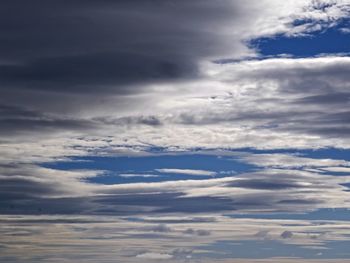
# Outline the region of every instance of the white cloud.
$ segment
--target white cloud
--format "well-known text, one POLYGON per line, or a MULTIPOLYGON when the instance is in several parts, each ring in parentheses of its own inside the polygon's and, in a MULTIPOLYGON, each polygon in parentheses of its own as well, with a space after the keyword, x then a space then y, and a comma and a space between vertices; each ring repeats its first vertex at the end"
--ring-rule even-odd
POLYGON ((160 175, 150 174, 136 174, 124 173, 126 174, 122 173, 124 174, 118 174, 118 176, 126 178, 140 177, 147 178, 153 178, 160 177, 160 175))
POLYGON ((159 259, 171 259, 173 256, 169 254, 164 253, 150 252, 145 252, 147 253, 143 253, 136 256, 137 258, 154 259, 158 260, 159 259))
MULTIPOLYGON (((239 158, 244 161, 248 163, 256 165, 262 167, 289 168, 308 168, 312 167, 314 168, 332 166, 350 166, 350 162, 345 160, 327 159, 311 158, 307 158, 302 156, 287 154, 275 153, 277 154, 243 154, 239 158)), ((329 171, 328 168, 323 168, 321 169, 329 171)), ((337 167, 341 169, 343 168, 337 167)), ((342 167, 348 169, 348 168, 342 167)))
POLYGON ((348 173, 350 174, 350 167, 325 167, 323 168, 322 169, 322 170, 332 172, 348 173))
POLYGON ((184 169, 177 169, 167 168, 163 168, 161 169, 157 169, 155 170, 161 173, 181 174, 190 175, 208 176, 215 176, 216 174, 216 172, 205 170, 184 169))

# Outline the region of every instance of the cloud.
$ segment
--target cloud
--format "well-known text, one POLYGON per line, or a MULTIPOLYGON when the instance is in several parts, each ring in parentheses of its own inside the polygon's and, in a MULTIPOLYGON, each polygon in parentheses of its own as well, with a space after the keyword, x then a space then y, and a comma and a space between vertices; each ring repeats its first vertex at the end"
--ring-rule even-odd
POLYGON ((259 231, 254 235, 258 238, 267 239, 269 238, 269 230, 261 230, 259 231))
POLYGON ((26 12, 21 12, 22 21, 14 20, 13 2, 2 2, 2 18, 6 40, 1 42, 2 55, 0 80, 2 92, 0 100, 2 116, 0 132, 6 141, 35 141, 40 138, 41 143, 49 137, 55 137, 58 144, 68 137, 80 138, 94 136, 102 141, 111 136, 114 145, 151 145, 166 147, 197 148, 244 147, 273 148, 294 147, 298 148, 332 146, 346 147, 348 140, 347 116, 346 107, 349 95, 346 89, 348 81, 348 57, 330 57, 303 59, 274 59, 243 61, 246 56, 258 58, 258 54, 246 42, 252 39, 278 35, 297 36, 312 33, 318 25, 323 29, 335 26, 340 20, 348 15, 349 5, 348 1, 294 1, 288 4, 277 1, 254 1, 250 4, 234 1, 183 3, 148 1, 117 2, 107 1, 100 3, 75 1, 52 4, 35 2, 30 4, 15 1, 26 8, 26 12), (215 64, 210 61, 239 58, 241 62, 237 63, 215 64), (143 23, 136 24, 135 17, 143 23))
POLYGON ((126 173, 128 174, 118 174, 118 176, 126 178, 140 177, 147 178, 153 178, 160 177, 160 175, 148 174, 132 174, 126 173))
MULTIPOLYGON (((64 118, 46 114, 33 117, 33 111, 29 111, 21 116, 13 117, 15 113, 9 113, 10 109, 6 109, 5 113, 10 115, 16 122, 10 126, 5 121, 3 126, 8 140, 15 140, 14 136, 22 130, 22 134, 31 130, 35 134, 28 136, 30 140, 39 130, 48 132, 40 134, 41 141, 55 133, 65 137, 68 131, 81 138, 93 135, 98 140, 111 140, 113 145, 138 147, 144 145, 152 145, 169 148, 174 146, 184 149, 200 147, 207 148, 217 148, 226 147, 237 148, 244 147, 267 148, 307 148, 332 146, 339 147, 347 147, 348 143, 347 125, 348 121, 346 89, 348 81, 347 72, 349 61, 348 57, 322 57, 305 59, 271 59, 210 66, 207 70, 209 75, 204 80, 172 85, 158 85, 157 92, 144 95, 123 98, 125 104, 134 105, 132 110, 121 106, 123 112, 120 117, 94 117, 64 118), (204 87, 199 92, 193 89, 198 85, 204 87), (153 105, 151 111, 147 105, 153 105), (210 99, 214 94, 217 99, 210 99), (13 128, 17 133, 10 133, 13 128), (215 75, 209 72, 215 70, 215 75)), ((104 114, 109 114, 110 109, 105 109, 104 114)), ((79 143, 85 143, 81 139, 79 143)))
POLYGON ((284 239, 288 239, 292 238, 294 234, 290 231, 284 231, 281 235, 282 238, 284 239))
MULTIPOLYGON (((21 87, 25 89, 42 89, 60 92, 99 92, 130 93, 133 89, 122 87, 125 85, 185 78, 197 74, 197 61, 203 58, 226 53, 229 39, 223 30, 213 30, 212 28, 226 22, 233 24, 236 12, 235 3, 229 1, 213 4, 209 1, 203 1, 196 3, 177 3, 157 1, 149 1, 117 2, 107 1, 97 4, 92 1, 86 2, 79 1, 54 3, 42 3, 38 1, 28 4, 20 0, 12 3, 6 2, 2 3, 2 21, 4 25, 4 35, 8 35, 8 42, 2 42, 1 48, 3 57, 9 63, 2 63, 0 81, 3 85, 21 87), (13 19, 13 8, 17 3, 26 6, 26 12, 20 12, 22 20, 13 19), (221 13, 220 19, 215 15, 221 13), (41 33, 37 33, 38 28, 41 33)), ((238 54, 249 49, 235 40, 229 53, 238 54)))
POLYGON ((143 228, 143 230, 162 233, 167 233, 172 232, 172 229, 166 225, 164 224, 159 224, 159 225, 148 227, 143 228))
POLYGON ((162 168, 163 169, 156 169, 157 172, 164 173, 182 174, 189 175, 209 176, 215 176, 216 174, 216 172, 204 170, 183 169, 182 169, 162 168))
POLYGON ((285 168, 318 168, 330 166, 350 166, 350 162, 345 160, 328 159, 312 158, 308 158, 300 156, 293 154, 285 154, 278 153, 274 154, 245 154, 247 155, 242 154, 239 158, 244 161, 251 164, 262 167, 285 168))
MULTIPOLYGON (((1 42, 2 58, 0 80, 7 97, 24 92, 39 94, 49 100, 59 100, 61 104, 70 104, 68 95, 64 101, 60 96, 66 93, 72 96, 77 93, 99 95, 143 93, 146 84, 197 78, 202 76, 200 65, 202 61, 225 58, 239 58, 247 56, 256 56, 256 51, 248 47, 245 42, 253 38, 272 36, 277 34, 296 35, 312 32, 316 24, 323 28, 331 27, 348 15, 348 2, 336 1, 331 5, 321 9, 314 1, 295 1, 291 3, 281 3, 277 1, 254 1, 248 5, 242 2, 225 0, 214 4, 210 1, 204 0, 193 3, 174 3, 170 1, 106 1, 97 4, 92 1, 85 2, 81 1, 53 3, 42 3, 38 1, 28 4, 21 0, 2 3, 2 14, 3 34, 7 40, 1 42), (293 25, 294 20, 307 20, 312 26, 306 24, 297 26, 293 25), (17 4, 25 7, 26 13, 13 8, 17 4), (22 17, 21 21, 14 19, 14 10, 22 17), (276 7, 280 12, 276 15, 276 7)), ((27 106, 36 106, 32 100, 31 96, 27 96, 27 106)))
POLYGON ((173 216, 171 217, 162 215, 164 216, 160 217, 153 217, 153 218, 149 216, 141 219, 143 222, 154 223, 159 223, 163 224, 167 223, 172 224, 190 223, 194 223, 198 224, 203 223, 216 222, 216 217, 212 217, 204 216, 198 217, 186 216, 182 215, 181 217, 173 216))
POLYGON ((348 173, 350 173, 350 167, 325 167, 323 168, 322 169, 322 170, 332 172, 348 173))
POLYGON ((105 171, 66 171, 44 168, 33 165, 18 165, 11 166, 1 166, 1 181, 0 190, 3 200, 0 204, 0 212, 10 214, 65 214, 94 214, 117 215, 162 214, 190 213, 194 214, 205 213, 216 213, 229 212, 233 213, 284 212, 295 212, 312 211, 327 207, 347 208, 350 198, 345 186, 350 180, 348 176, 336 176, 330 175, 325 171, 315 171, 265 168, 255 172, 238 174, 234 176, 196 180, 185 180, 120 184, 108 185, 91 183, 86 179, 105 174, 105 171))
POLYGON ((171 259, 173 256, 169 254, 163 253, 149 252, 145 252, 147 253, 140 254, 135 257, 149 259, 157 259, 155 260, 162 259, 171 259))
MULTIPOLYGON (((224 254, 209 247, 223 241, 252 241, 262 237, 286 243, 293 241, 301 246, 323 247, 330 240, 339 242, 348 240, 349 227, 347 222, 325 222, 231 219, 221 216, 246 214, 252 216, 258 213, 303 213, 325 208, 349 208, 350 199, 347 185, 350 180, 348 175, 334 176, 335 172, 348 173, 349 160, 315 159, 293 154, 235 154, 240 161, 256 166, 254 171, 216 178, 108 185, 92 183, 90 179, 104 175, 110 171, 75 170, 71 171, 45 168, 46 162, 74 161, 77 156, 156 156, 162 154, 210 149, 217 152, 222 148, 297 149, 329 147, 350 148, 349 105, 349 76, 350 60, 347 54, 321 55, 309 58, 263 58, 251 42, 261 38, 311 36, 337 26, 341 21, 349 16, 350 4, 348 0, 326 1, 296 1, 254 0, 248 4, 243 1, 171 1, 165 0, 105 1, 33 1, 13 0, 0 3, 0 92, 0 222, 6 226, 0 230, 2 238, 0 261, 9 262, 98 262, 173 261, 200 260, 212 262, 211 254, 226 261, 224 254)), ((216 172, 203 169, 181 169, 175 167, 156 169, 157 174, 121 173, 121 177, 155 177, 162 173, 196 176, 215 176, 216 172)))
POLYGON ((18 107, 5 105, 0 105, 0 111, 1 115, 0 120, 1 130, 0 128, 0 133, 5 136, 17 136, 21 137, 28 136, 28 134, 34 134, 39 132, 43 132, 48 133, 53 132, 55 133, 64 131, 77 132, 84 130, 91 130, 96 129, 97 123, 92 120, 58 116, 43 113, 36 111, 18 107))
MULTIPOLYGON (((10 216, 1 215, 0 220, 3 226, 0 231, 3 238, 1 260, 12 255, 12 262, 35 262, 39 258, 48 260, 59 256, 62 262, 72 260, 79 262, 109 262, 118 261, 131 263, 140 260, 151 260, 173 262, 170 260, 180 261, 188 259, 198 260, 198 258, 205 262, 212 262, 213 258, 219 257, 223 260, 242 262, 231 252, 236 252, 240 249, 259 249, 269 247, 269 241, 280 245, 284 244, 285 253, 292 251, 299 253, 297 247, 305 247, 306 251, 314 254, 316 248, 321 249, 328 256, 332 249, 327 250, 328 242, 340 245, 347 241, 350 229, 349 222, 345 221, 274 220, 254 219, 250 218, 240 219, 217 216, 215 222, 200 223, 202 228, 212 229, 211 234, 206 236, 194 235, 184 235, 183 231, 191 227, 200 227, 193 222, 169 225, 172 230, 171 235, 164 235, 160 238, 151 238, 146 235, 136 235, 137 231, 148 225, 143 221, 129 221, 120 217, 92 216, 82 215, 76 216, 68 215, 60 216, 28 215, 10 216), (255 234, 260 231, 268 232, 268 240, 264 242, 255 234), (298 233, 292 238, 282 239, 281 234, 285 232, 298 233), (14 253, 17 249, 16 242, 22 242, 27 244, 21 250, 14 253), (222 246, 218 250, 218 243, 225 241, 226 246, 222 246), (242 247, 243 242, 252 245, 242 247), (318 234, 317 239, 311 237, 318 234), (46 245, 50 240, 50 246, 46 245)), ((271 249, 269 255, 272 257, 277 254, 277 250, 271 249)), ((267 258, 265 262, 281 262, 276 259, 267 258)), ((282 262, 292 262, 284 258, 282 262)), ((177 216, 181 219, 181 213, 177 216)), ((251 261, 241 261, 245 263, 251 261)))
POLYGON ((208 236, 212 233, 208 230, 200 229, 199 230, 195 230, 191 228, 189 228, 185 230, 184 233, 185 234, 193 235, 204 236, 208 236))

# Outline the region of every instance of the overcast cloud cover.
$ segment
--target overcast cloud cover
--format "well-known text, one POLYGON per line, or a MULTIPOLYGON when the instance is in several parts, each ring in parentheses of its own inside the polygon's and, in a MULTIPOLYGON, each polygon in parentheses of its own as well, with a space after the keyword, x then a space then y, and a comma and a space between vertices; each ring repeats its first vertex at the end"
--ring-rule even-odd
POLYGON ((350 209, 350 62, 349 50, 350 0, 296 0, 292 1, 258 0, 177 1, 173 0, 45 0, 3 0, 0 7, 0 262, 208 262, 271 263, 275 262, 336 263, 349 261, 350 209), (286 48, 286 52, 263 51, 274 43, 286 48), (332 52, 334 46, 341 48, 336 52, 332 52))

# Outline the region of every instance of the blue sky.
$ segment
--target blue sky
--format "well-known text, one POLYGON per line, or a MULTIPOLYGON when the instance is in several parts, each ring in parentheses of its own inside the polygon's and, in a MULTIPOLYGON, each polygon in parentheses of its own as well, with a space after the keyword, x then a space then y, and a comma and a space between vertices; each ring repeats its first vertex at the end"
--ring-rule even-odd
MULTIPOLYGON (((350 53, 350 45, 348 33, 343 30, 349 28, 349 19, 345 19, 333 27, 328 29, 310 33, 305 35, 294 37, 289 37, 282 34, 273 37, 265 38, 260 38, 252 40, 249 44, 258 49, 260 54, 264 56, 274 56, 283 54, 295 57, 307 57, 318 56, 324 54, 330 55, 331 54, 350 53)), ((295 25, 302 25, 311 21, 298 21, 295 25)))
POLYGON ((350 260, 348 249, 350 240, 350 56, 350 2, 346 0, 289 1, 285 2, 270 0, 245 2, 235 0, 182 2, 172 1, 88 1, 28 2, 20 0, 0 3, 2 38, 0 42, 0 210, 0 262, 62 262, 189 263, 277 263, 338 263, 350 260))

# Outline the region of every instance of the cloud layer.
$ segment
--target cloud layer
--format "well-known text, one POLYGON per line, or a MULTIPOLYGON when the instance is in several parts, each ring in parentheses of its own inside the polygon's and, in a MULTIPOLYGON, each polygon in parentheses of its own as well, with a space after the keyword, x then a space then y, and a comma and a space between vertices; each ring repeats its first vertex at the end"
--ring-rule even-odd
POLYGON ((350 54, 319 54, 313 57, 295 57, 291 54, 264 55, 255 44, 261 40, 269 41, 275 38, 310 38, 328 31, 345 34, 350 10, 350 0, 285 1, 273 0, 232 1, 226 0, 174 1, 170 0, 90 1, 44 1, 5 0, 0 3, 0 219, 0 261, 9 262, 214 262, 228 263, 233 257, 238 263, 294 262, 295 258, 303 258, 303 263, 339 263, 350 257, 345 251, 349 244, 349 223, 338 218, 327 220, 273 219, 280 215, 294 216, 302 214, 307 218, 312 213, 334 209, 343 213, 350 207, 350 161, 345 151, 340 157, 329 150, 328 157, 304 154, 300 151, 330 147, 349 150, 350 146, 350 83, 350 54), (145 169, 113 170, 107 161, 102 169, 84 157, 92 157, 110 161, 121 156, 132 158, 154 157, 158 166, 145 169), (199 158, 195 165, 185 161, 180 165, 162 164, 161 156, 177 156, 181 155, 199 158), (232 169, 207 167, 203 156, 214 156, 232 161, 232 169), (81 169, 72 169, 77 162, 90 163, 81 169), (258 219, 263 213, 272 219, 258 219), (118 181, 108 182, 108 176, 118 181))

